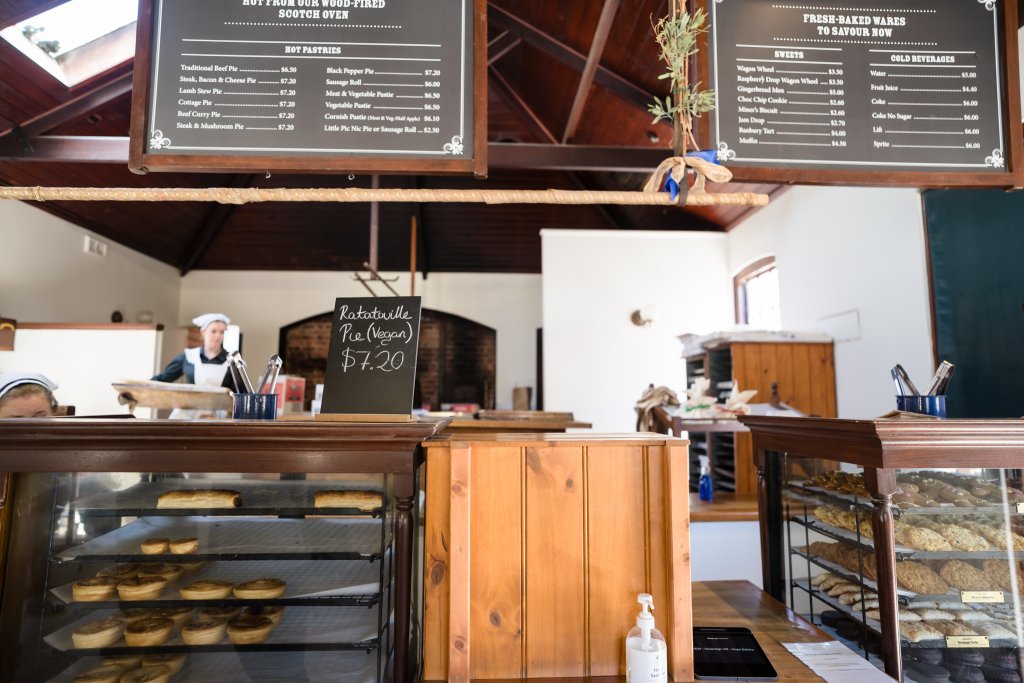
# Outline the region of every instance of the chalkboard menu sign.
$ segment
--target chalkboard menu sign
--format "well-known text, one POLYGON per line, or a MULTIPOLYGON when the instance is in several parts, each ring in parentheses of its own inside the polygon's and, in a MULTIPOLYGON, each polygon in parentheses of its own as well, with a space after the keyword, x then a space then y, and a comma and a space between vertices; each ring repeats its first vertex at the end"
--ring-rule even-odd
POLYGON ((421 300, 417 297, 369 298, 337 298, 332 327, 321 412, 325 414, 386 415, 411 415, 417 358, 421 300))
POLYGON ((702 134, 708 146, 717 146, 720 158, 740 180, 849 181, 885 184, 1008 185, 1022 177, 1020 99, 1017 79, 1015 2, 1003 0, 913 0, 794 3, 775 0, 718 0, 706 3, 709 25, 702 76, 718 96, 718 104, 702 134))
POLYGON ((130 167, 137 172, 168 170, 368 170, 485 173, 486 23, 482 0, 141 0, 133 106, 130 167))

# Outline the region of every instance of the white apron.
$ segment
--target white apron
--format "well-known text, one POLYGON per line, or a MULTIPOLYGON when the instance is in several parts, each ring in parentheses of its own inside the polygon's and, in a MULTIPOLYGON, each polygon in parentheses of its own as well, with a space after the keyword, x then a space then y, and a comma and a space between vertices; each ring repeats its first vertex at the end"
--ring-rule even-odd
MULTIPOLYGON (((185 349, 184 354, 187 362, 194 366, 194 384, 199 385, 220 387, 223 382, 228 369, 229 360, 221 364, 211 363, 203 363, 200 353, 200 347, 185 349)), ((205 411, 194 409, 174 409, 168 419, 198 419, 205 411)), ((213 411, 217 417, 224 417, 224 411, 213 411)))

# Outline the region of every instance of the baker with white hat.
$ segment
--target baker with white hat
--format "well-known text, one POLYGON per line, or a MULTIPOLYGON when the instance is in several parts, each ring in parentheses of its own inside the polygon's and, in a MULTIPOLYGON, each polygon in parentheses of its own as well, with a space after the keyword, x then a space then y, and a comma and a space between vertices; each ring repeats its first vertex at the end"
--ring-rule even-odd
POLYGON ((43 375, 36 373, 10 372, 0 374, 0 418, 31 418, 52 416, 57 408, 57 403, 52 392, 57 389, 58 385, 43 375))
POLYGON ((183 375, 187 383, 211 386, 221 386, 236 390, 229 368, 228 352, 223 348, 224 334, 231 319, 221 313, 206 313, 193 318, 192 322, 200 329, 204 341, 201 347, 188 348, 173 358, 162 372, 151 378, 156 381, 173 382, 183 375))

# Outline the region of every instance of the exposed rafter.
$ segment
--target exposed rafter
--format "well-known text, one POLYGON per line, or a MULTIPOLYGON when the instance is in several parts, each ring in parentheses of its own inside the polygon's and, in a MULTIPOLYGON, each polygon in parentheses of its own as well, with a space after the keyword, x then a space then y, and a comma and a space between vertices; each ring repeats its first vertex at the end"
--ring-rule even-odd
POLYGON ((505 31, 488 43, 488 66, 492 65, 515 48, 522 43, 522 38, 507 31, 505 31))
MULTIPOLYGON (((129 71, 111 80, 105 82, 22 124, 13 130, 20 130, 26 137, 31 138, 45 133, 61 125, 86 115, 122 95, 132 90, 132 72, 129 71)), ((0 140, 14 132, 9 130, 5 135, 0 135, 0 140)))
MULTIPOLYGON (((198 233, 186 252, 185 257, 180 267, 180 272, 183 277, 200 262, 207 251, 229 220, 236 209, 235 205, 215 203, 204 219, 198 233)), ((233 176, 228 186, 234 188, 244 188, 252 186, 255 176, 246 174, 233 176)))
MULTIPOLYGON (((495 25, 518 35, 532 45, 579 71, 584 69, 587 61, 586 57, 572 48, 500 7, 489 4, 488 19, 495 25)), ((598 66, 593 80, 624 100, 645 111, 653 98, 653 94, 602 66, 598 66)))
POLYGON ((613 25, 615 16, 622 0, 605 0, 605 1, 582 74, 561 141, 564 144, 568 143, 575 134, 581 118, 583 110, 606 44, 613 25))

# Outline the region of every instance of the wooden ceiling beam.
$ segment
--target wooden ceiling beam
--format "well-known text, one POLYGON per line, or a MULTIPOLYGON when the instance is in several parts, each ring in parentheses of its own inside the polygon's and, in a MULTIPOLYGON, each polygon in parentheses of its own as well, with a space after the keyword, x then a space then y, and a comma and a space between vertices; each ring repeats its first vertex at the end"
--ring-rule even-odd
MULTIPOLYGON (((591 171, 648 173, 671 153, 671 149, 654 147, 599 146, 489 142, 488 147, 488 162, 491 169, 574 170, 591 171)), ((0 138, 0 161, 11 161, 57 163, 88 163, 127 164, 129 141, 128 137, 58 136, 40 136, 30 139, 32 150, 26 150, 12 138, 0 138)))
POLYGON ((589 52, 571 108, 561 142, 566 145, 574 136, 578 127, 586 101, 607 42, 617 12, 620 6, 621 0, 605 0, 599 20, 594 34, 589 52))
POLYGON ((523 42, 521 37, 514 35, 510 31, 505 31, 488 43, 488 66, 492 65, 514 49, 523 42))
MULTIPOLYGON (((528 43, 577 70, 582 72, 586 65, 587 58, 572 48, 532 25, 526 22, 504 9, 489 3, 488 8, 488 19, 493 24, 520 36, 528 43)), ((595 71, 594 81, 622 99, 646 111, 654 95, 604 67, 598 65, 595 71)))
POLYGON ((63 124, 77 119, 90 113, 117 98, 132 90, 133 73, 129 71, 115 78, 81 94, 42 114, 22 124, 13 130, 20 130, 26 137, 33 138, 43 134, 63 124))
POLYGON ((489 70, 489 81, 494 86, 500 97, 506 101, 513 110, 527 125, 536 136, 550 144, 557 144, 557 139, 553 133, 544 123, 536 113, 525 101, 518 92, 493 65, 489 70))
MULTIPOLYGON (((217 237, 218 237, 236 209, 236 205, 214 203, 204 219, 197 234, 189 247, 186 251, 186 255, 179 269, 182 276, 188 274, 201 260, 217 237)), ((234 175, 228 187, 238 189, 251 187, 256 176, 249 174, 234 175)))

